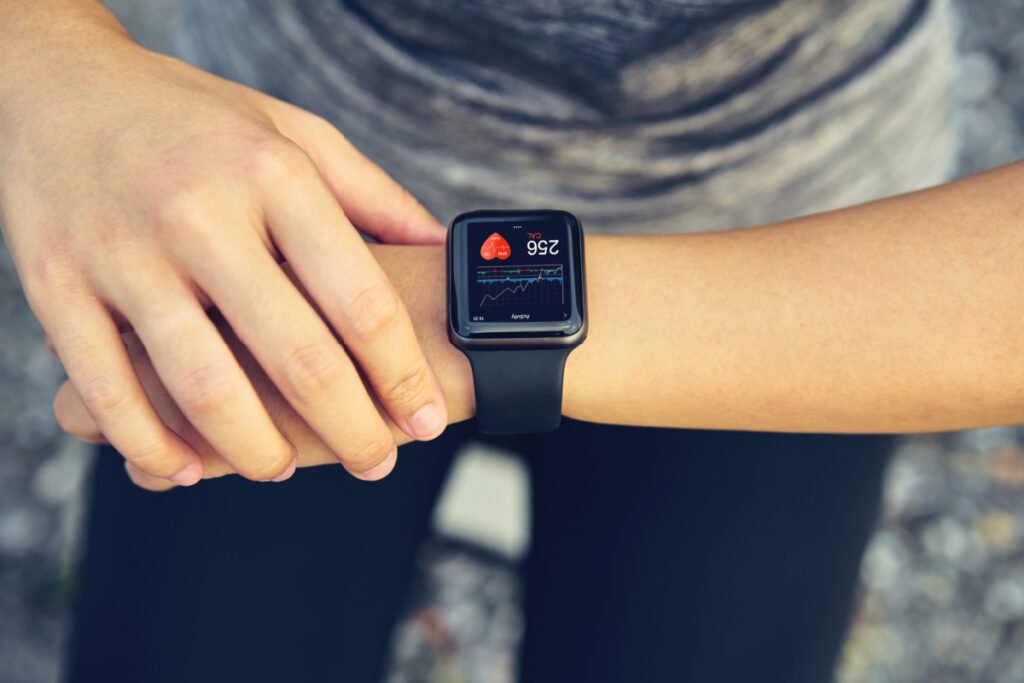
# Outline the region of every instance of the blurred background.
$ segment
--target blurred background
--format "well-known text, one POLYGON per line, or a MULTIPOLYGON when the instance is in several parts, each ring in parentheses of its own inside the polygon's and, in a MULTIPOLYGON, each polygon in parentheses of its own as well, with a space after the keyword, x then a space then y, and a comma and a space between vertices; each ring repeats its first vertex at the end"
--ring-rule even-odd
MULTIPOLYGON (((1007 428, 904 438, 888 474, 883 514, 862 564, 859 607, 836 673, 839 682, 1024 681, 1024 429, 1007 428)), ((63 435, 53 420, 50 403, 64 372, 42 345, 42 332, 28 310, 7 252, 0 247, 0 679, 6 683, 50 683, 58 680, 66 619, 75 588, 75 563, 83 502, 82 485, 91 463, 92 448, 63 435)), ((528 546, 524 471, 515 459, 474 446, 461 453, 433 518, 437 536, 422 548, 418 581, 409 591, 407 617, 394 632, 389 682, 509 682, 515 678, 514 651, 523 630, 516 565, 528 546)), ((1024 2, 1020 0, 958 0, 960 18, 958 100, 962 136, 961 171, 965 174, 1024 158, 1024 2)), ((164 49, 180 0, 106 0, 141 43, 164 49)))

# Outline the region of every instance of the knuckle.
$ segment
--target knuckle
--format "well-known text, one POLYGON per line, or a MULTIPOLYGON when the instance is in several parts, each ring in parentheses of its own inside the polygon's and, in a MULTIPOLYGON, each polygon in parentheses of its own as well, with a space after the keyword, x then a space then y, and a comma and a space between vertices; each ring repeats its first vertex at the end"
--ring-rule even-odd
POLYGON ((318 398, 330 390, 341 378, 344 365, 340 347, 319 343, 299 346, 285 356, 283 373, 292 395, 302 398, 318 398))
POLYGON ((22 282, 26 299, 34 311, 42 310, 46 305, 76 297, 86 290, 77 274, 77 267, 65 249, 58 247, 48 247, 43 249, 29 261, 22 282))
POLYGON ((154 212, 157 223, 163 226, 172 226, 178 229, 204 225, 203 217, 206 212, 206 193, 201 184, 194 180, 179 180, 168 184, 156 195, 154 212))
POLYGON ((234 233, 229 236, 226 232, 236 226, 216 225, 201 217, 201 210, 197 210, 194 218, 184 221, 162 236, 166 240, 170 240, 167 244, 168 252, 181 263, 188 267, 191 273, 216 272, 223 264, 230 263, 230 259, 237 253, 237 244, 234 233))
POLYGON ((29 270, 29 275, 25 280, 37 283, 42 286, 58 286, 68 280, 72 267, 68 254, 62 249, 55 246, 41 249, 32 261, 29 270))
POLYGON ((127 445, 122 452, 125 458, 141 471, 155 477, 166 477, 173 476, 180 467, 175 461, 169 440, 157 431, 143 438, 137 439, 135 443, 127 445))
POLYGON ((112 218, 97 218, 90 224, 88 232, 94 243, 96 249, 95 253, 102 254, 104 267, 115 269, 124 264, 133 262, 133 257, 138 251, 139 238, 136 232, 122 221, 112 218))
POLYGON ((100 419, 109 419, 115 414, 128 411, 131 404, 131 396, 124 388, 108 376, 98 375, 83 382, 79 390, 79 394, 83 404, 90 413, 100 419))
POLYGON ((349 305, 350 315, 350 328, 352 333, 363 339, 371 339, 383 333, 392 327, 397 321, 400 315, 401 307, 398 297, 388 284, 381 282, 377 282, 362 289, 352 298, 349 305))
POLYGON ((239 472, 248 479, 258 481, 269 481, 281 475, 289 468, 294 455, 290 447, 285 445, 275 450, 266 452, 260 459, 249 462, 243 467, 239 466, 239 472))
POLYGON ((378 436, 354 448, 342 458, 346 467, 357 472, 363 472, 383 462, 394 448, 394 441, 390 437, 378 436))
POLYGON ((318 129, 322 132, 328 133, 344 139, 344 135, 332 121, 322 115, 306 110, 300 110, 308 114, 308 125, 318 129))
POLYGON ((291 114, 304 130, 309 131, 319 138, 332 139, 339 142, 348 148, 353 147, 341 130, 329 119, 319 114, 289 104, 291 114))
POLYGON ((298 146, 283 138, 270 138, 255 146, 248 160, 249 174, 260 186, 273 188, 278 187, 283 183, 288 183, 301 176, 309 169, 310 161, 307 156, 298 146))
POLYGON ((213 415, 221 413, 232 405, 236 395, 235 388, 225 375, 217 368, 209 366, 203 366, 191 370, 182 376, 178 383, 181 407, 188 415, 213 415))
POLYGON ((381 398, 388 403, 404 406, 413 406, 425 395, 429 392, 431 383, 430 376, 425 360, 421 357, 412 369, 401 376, 383 391, 381 398))
POLYGON ((129 291, 138 286, 139 276, 145 274, 145 266, 142 261, 143 251, 135 237, 121 227, 111 227, 98 235, 96 240, 97 252, 101 257, 92 259, 85 267, 89 280, 98 293, 110 296, 129 291))

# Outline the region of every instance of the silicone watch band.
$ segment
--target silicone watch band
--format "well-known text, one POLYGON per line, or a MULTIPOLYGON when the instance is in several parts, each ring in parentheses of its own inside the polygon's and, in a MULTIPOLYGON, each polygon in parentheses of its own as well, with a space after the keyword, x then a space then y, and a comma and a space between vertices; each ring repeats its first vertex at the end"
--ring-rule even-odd
POLYGON ((465 350, 472 367, 476 398, 477 425, 480 432, 488 434, 513 434, 552 431, 560 425, 561 415, 564 364, 572 346, 550 349, 482 350, 465 350))

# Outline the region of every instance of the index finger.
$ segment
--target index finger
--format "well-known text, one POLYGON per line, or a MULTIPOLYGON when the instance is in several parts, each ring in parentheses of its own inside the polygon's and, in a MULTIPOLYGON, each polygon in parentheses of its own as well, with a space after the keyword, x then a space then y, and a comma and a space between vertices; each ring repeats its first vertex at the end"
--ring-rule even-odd
POLYGON ((269 232, 297 277, 356 359, 385 411, 406 434, 417 439, 432 439, 441 433, 447 424, 447 411, 441 388, 422 351, 407 311, 390 282, 307 157, 304 169, 268 190, 264 207, 269 232))

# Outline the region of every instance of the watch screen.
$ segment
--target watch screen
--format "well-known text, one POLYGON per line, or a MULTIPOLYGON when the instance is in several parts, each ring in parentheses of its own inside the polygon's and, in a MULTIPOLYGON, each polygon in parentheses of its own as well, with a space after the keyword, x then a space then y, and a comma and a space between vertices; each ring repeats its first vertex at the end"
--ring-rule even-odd
POLYGON ((547 322, 567 320, 572 313, 572 290, 569 276, 570 252, 568 229, 564 219, 554 216, 540 218, 474 221, 469 223, 466 236, 469 320, 473 322, 547 322))

